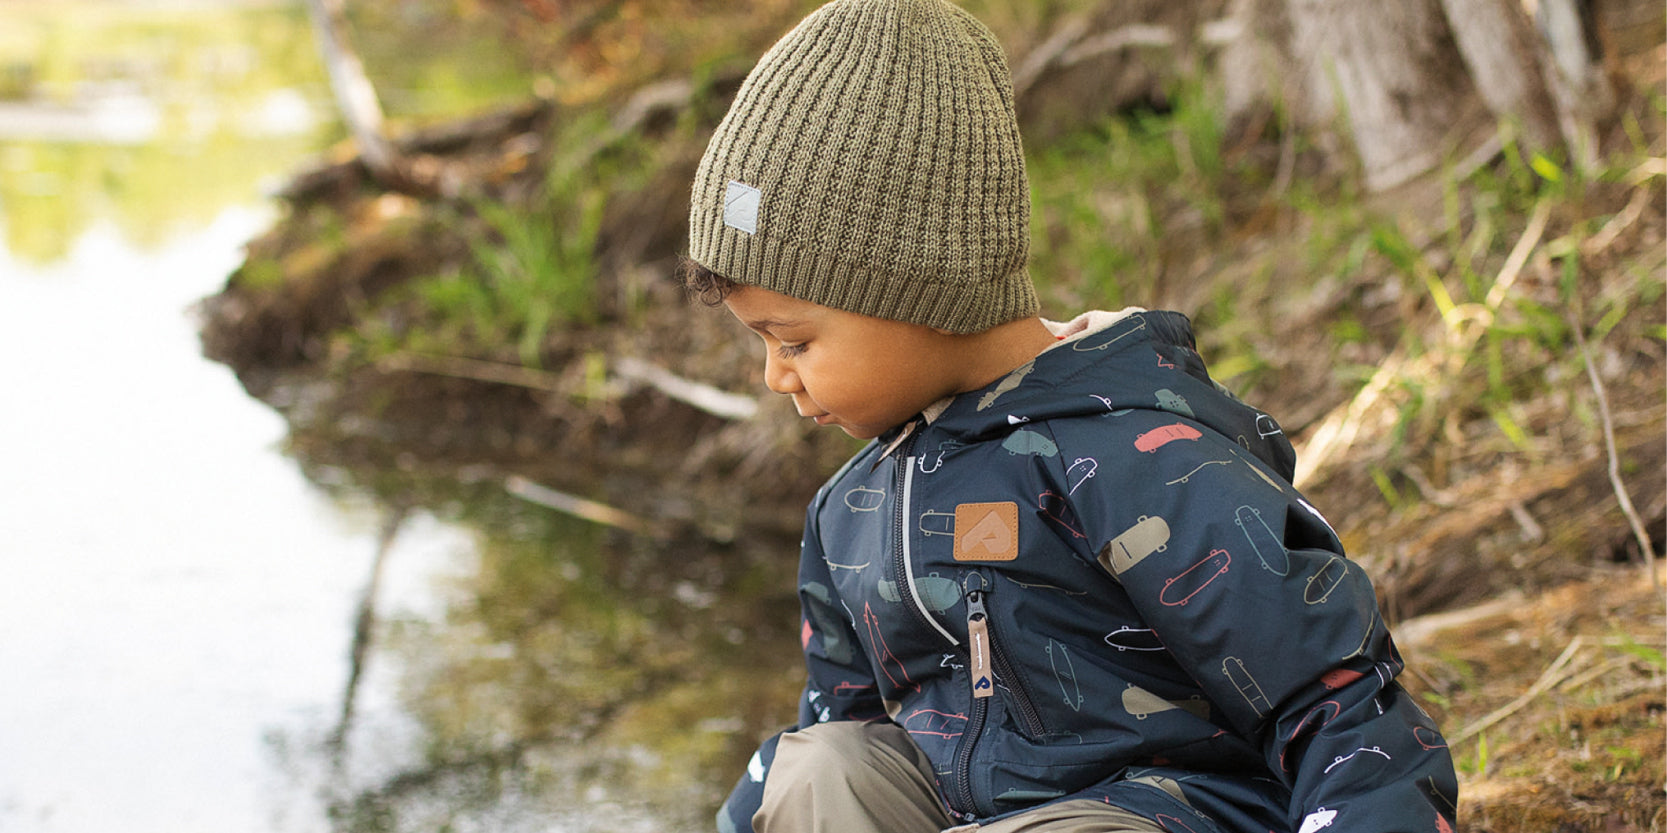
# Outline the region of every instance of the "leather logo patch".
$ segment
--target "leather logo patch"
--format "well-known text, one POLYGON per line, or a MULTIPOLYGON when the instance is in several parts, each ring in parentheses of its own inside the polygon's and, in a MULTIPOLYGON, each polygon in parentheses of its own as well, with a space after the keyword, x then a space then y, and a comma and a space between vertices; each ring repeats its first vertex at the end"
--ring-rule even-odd
POLYGON ((1018 556, 1018 508, 1015 502, 971 503, 957 505, 955 513, 954 559, 965 562, 1012 561, 1018 556))

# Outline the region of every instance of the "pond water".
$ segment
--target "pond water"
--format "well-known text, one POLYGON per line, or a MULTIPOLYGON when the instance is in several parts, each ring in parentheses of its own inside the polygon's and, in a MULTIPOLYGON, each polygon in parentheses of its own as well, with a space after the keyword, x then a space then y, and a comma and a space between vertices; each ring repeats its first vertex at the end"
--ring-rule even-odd
MULTIPOLYGON (((107 227, 84 233, 61 262, 29 266, 0 254, 0 383, 8 393, 0 424, 7 449, 0 530, 7 579, 0 583, 0 663, 8 679, 0 731, 0 829, 11 831, 315 830, 323 828, 324 814, 301 773, 285 772, 281 743, 323 736, 341 713, 353 616, 378 548, 378 512, 329 500, 278 450, 285 428, 279 416, 246 396, 228 370, 200 359, 188 306, 219 284, 266 213, 239 208, 152 251, 138 251, 107 227)), ((469 562, 469 535, 424 516, 401 532, 381 592, 414 616, 433 616, 440 600, 430 581, 469 562)), ((391 727, 399 722, 386 683, 366 683, 363 709, 391 727)))
POLYGON ((733 548, 625 539, 454 474, 392 474, 399 512, 353 486, 363 477, 291 456, 283 417, 246 394, 228 369, 200 357, 192 304, 217 290, 240 261, 242 245, 277 217, 263 193, 339 136, 298 4, 70 2, 17 7, 0 37, 0 172, 0 439, 5 453, 0 478, 0 681, 0 829, 9 833, 139 833, 446 830, 677 831, 701 829, 760 734, 792 711, 793 608, 786 578, 733 548))

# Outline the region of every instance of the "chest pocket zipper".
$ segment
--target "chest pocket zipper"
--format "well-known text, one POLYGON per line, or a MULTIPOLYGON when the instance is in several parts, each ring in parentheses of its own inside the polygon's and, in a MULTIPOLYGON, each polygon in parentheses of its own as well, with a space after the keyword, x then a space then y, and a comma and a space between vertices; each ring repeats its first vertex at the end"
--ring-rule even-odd
POLYGON ((973 699, 968 721, 956 755, 959 806, 985 814, 994 813, 994 807, 980 805, 975 796, 971 780, 974 751, 986 726, 989 704, 998 680, 1010 693, 1009 701, 1024 730, 1032 737, 1041 737, 1047 732, 1038 712, 1002 643, 998 640, 986 606, 989 585, 982 573, 975 573, 983 587, 968 590, 965 597, 967 616, 968 675, 973 699))
POLYGON ((974 700, 986 698, 993 694, 997 681, 1009 691, 1011 702, 1024 729, 1032 738, 1046 734, 1046 728, 1028 691, 1025 681, 1011 661, 1005 645, 999 638, 994 624, 989 617, 986 602, 991 585, 982 573, 973 573, 984 586, 968 590, 966 595, 967 621, 969 640, 969 674, 974 700))

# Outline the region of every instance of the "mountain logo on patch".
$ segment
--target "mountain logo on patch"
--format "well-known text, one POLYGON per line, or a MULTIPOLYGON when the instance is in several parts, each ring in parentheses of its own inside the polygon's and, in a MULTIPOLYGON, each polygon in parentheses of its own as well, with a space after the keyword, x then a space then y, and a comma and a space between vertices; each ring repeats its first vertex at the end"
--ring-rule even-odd
POLYGON ((1017 504, 1012 502, 960 504, 956 506, 954 558, 959 562, 1013 561, 1018 555, 1018 515, 1017 504))

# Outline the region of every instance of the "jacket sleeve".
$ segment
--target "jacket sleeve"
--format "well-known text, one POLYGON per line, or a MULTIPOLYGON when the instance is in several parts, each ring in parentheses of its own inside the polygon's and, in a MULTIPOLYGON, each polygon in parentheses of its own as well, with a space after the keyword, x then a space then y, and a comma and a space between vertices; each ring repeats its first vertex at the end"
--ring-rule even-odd
POLYGON ((824 722, 843 720, 873 720, 886 716, 871 667, 847 611, 838 597, 824 555, 816 519, 822 496, 808 510, 801 550, 799 581, 801 616, 800 636, 807 667, 807 684, 800 699, 797 723, 767 740, 754 755, 717 816, 718 833, 744 833, 752 830, 751 819, 761 805, 764 788, 781 734, 824 722))
MULTIPOLYGON (((1199 425, 1160 445, 1131 430, 1110 442, 1118 448, 1093 448, 1101 469, 1117 476, 1091 478, 1072 495, 1073 506, 1085 525, 1095 560, 1120 583, 1137 610, 1235 731, 1261 748, 1269 770, 1290 788, 1289 830, 1306 833, 1326 828, 1368 833, 1453 830, 1457 787, 1451 759, 1436 726, 1395 681, 1403 666, 1379 611, 1373 587, 1359 565, 1345 556, 1339 539, 1317 510, 1266 465, 1221 435, 1199 425)), ((1084 447, 1061 426, 1060 450, 1084 447)), ((1176 421, 1170 417, 1138 427, 1151 432, 1176 421)))

